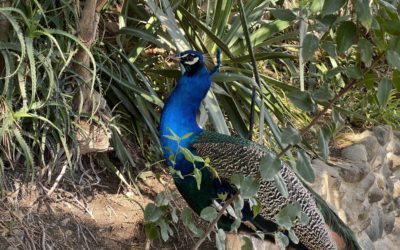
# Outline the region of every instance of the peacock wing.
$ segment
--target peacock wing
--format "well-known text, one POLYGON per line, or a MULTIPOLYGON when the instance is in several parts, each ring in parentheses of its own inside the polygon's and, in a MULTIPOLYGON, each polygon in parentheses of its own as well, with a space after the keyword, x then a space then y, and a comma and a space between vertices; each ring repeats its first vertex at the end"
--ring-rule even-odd
POLYGON ((217 170, 219 175, 229 178, 236 173, 241 173, 247 176, 250 175, 256 176, 258 171, 260 160, 270 152, 265 148, 248 140, 242 138, 230 136, 214 132, 202 131, 191 146, 196 150, 196 154, 204 158, 209 158, 211 161, 211 165, 217 170))
MULTIPOLYGON (((288 189, 289 196, 285 197, 280 193, 274 181, 270 181, 260 180, 260 189, 258 193, 258 197, 263 205, 261 216, 268 220, 274 220, 275 215, 284 207, 289 204, 296 202, 300 204, 302 211, 306 213, 310 220, 307 225, 301 225, 298 223, 294 226, 294 230, 300 241, 310 249, 321 249, 328 250, 336 248, 330 237, 328 229, 311 193, 307 189, 293 171, 287 164, 283 164, 280 173, 288 189)), ((245 139, 234 137, 213 132, 207 132, 205 131, 200 133, 194 141, 192 145, 198 155, 204 158, 209 158, 211 166, 215 168, 219 175, 227 179, 235 173, 240 173, 246 175, 258 176, 258 171, 261 159, 271 152, 264 147, 245 139)))

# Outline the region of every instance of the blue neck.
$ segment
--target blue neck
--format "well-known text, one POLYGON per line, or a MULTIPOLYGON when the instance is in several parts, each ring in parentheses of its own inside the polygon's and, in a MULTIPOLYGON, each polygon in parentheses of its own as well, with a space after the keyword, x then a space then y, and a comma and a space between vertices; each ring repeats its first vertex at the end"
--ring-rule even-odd
MULTIPOLYGON (((170 154, 178 155, 175 168, 181 170, 180 164, 179 160, 183 160, 183 156, 179 156, 179 150, 177 142, 166 137, 163 135, 171 135, 170 129, 181 138, 188 133, 193 133, 190 137, 184 139, 180 142, 180 146, 188 148, 190 145, 194 137, 202 131, 196 120, 196 114, 199 109, 201 102, 206 95, 211 85, 210 75, 204 65, 201 65, 194 74, 191 72, 187 72, 179 79, 178 84, 166 102, 162 112, 160 128, 160 139, 165 158, 169 158, 170 154)), ((170 165, 172 164, 168 161, 170 165)))

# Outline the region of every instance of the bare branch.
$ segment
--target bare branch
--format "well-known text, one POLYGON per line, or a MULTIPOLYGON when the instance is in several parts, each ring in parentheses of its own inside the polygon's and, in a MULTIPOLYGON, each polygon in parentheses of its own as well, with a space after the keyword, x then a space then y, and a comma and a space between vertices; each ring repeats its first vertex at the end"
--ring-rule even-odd
POLYGON ((239 196, 240 192, 238 190, 238 192, 225 202, 224 206, 222 207, 217 216, 211 223, 208 227, 206 231, 202 237, 198 240, 192 250, 198 250, 201 245, 211 232, 217 223, 224 212, 228 207, 228 206, 232 204, 235 199, 239 196))

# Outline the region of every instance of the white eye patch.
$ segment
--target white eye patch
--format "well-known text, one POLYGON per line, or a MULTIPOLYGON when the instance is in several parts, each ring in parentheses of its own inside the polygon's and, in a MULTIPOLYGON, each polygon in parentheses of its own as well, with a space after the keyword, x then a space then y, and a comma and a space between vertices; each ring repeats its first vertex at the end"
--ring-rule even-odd
POLYGON ((198 57, 194 57, 192 61, 185 61, 184 63, 189 65, 193 65, 199 61, 199 58, 198 57))

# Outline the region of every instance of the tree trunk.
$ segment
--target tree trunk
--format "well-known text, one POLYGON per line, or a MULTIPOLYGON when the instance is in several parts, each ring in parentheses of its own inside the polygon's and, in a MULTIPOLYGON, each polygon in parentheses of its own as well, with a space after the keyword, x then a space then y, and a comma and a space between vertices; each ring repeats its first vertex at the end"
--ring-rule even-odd
MULTIPOLYGON (((89 54, 83 48, 79 48, 74 58, 75 63, 72 65, 72 69, 79 75, 83 81, 78 94, 74 97, 73 106, 74 110, 80 113, 87 113, 95 115, 100 120, 106 121, 111 117, 111 113, 103 96, 90 85, 94 77, 89 69, 90 69, 91 62, 89 54)), ((109 142, 110 132, 102 126, 85 120, 76 121, 80 127, 76 133, 77 139, 79 143, 81 154, 106 151, 109 149, 109 142)), ((100 16, 99 12, 107 1, 108 0, 86 0, 84 7, 81 14, 81 18, 78 25, 78 36, 81 42, 90 50, 96 38, 100 16)))

